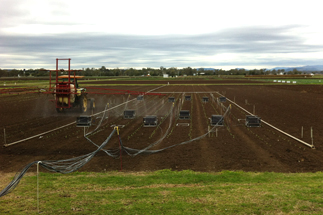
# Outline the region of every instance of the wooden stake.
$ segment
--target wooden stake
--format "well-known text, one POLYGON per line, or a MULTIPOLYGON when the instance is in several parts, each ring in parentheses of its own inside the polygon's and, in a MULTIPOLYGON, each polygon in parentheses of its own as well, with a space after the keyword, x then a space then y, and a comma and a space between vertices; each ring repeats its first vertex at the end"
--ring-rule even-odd
POLYGON ((216 137, 218 137, 218 129, 216 127, 216 137))
POLYGON ((303 138, 303 125, 301 128, 301 138, 303 138))

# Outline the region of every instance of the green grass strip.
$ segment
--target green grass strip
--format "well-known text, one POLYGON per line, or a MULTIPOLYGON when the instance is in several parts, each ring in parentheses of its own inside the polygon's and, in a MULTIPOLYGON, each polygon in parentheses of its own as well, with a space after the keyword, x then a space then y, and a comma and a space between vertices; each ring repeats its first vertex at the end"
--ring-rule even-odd
MULTIPOLYGON (((182 171, 161 170, 154 172, 124 173, 115 172, 97 173, 86 173, 80 172, 66 175, 46 173, 41 173, 39 178, 40 194, 40 212, 46 214, 56 214, 61 213, 72 214, 76 213, 85 214, 319 214, 323 213, 322 183, 323 173, 302 173, 296 174, 288 173, 257 173, 237 171, 225 171, 217 173, 201 173, 188 170, 182 171)), ((0 199, 0 212, 11 214, 37 214, 36 188, 37 176, 26 176, 12 193, 0 199)))

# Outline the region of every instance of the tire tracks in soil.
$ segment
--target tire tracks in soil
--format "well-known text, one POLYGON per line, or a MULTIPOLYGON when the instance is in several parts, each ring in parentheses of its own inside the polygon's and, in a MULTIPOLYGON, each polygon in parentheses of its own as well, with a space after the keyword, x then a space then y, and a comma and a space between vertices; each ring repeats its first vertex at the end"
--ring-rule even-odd
MULTIPOLYGON (((287 166, 274 157, 274 155, 264 149, 255 141, 251 138, 244 132, 242 131, 241 127, 234 126, 230 126, 235 135, 240 137, 241 140, 243 140, 243 143, 246 148, 252 152, 249 152, 253 154, 257 157, 254 158, 257 164, 260 171, 265 171, 263 170, 272 171, 286 171, 288 170, 288 166, 287 166)), ((256 129, 258 128, 253 128, 256 129)))
MULTIPOLYGON (((201 170, 201 166, 202 167, 202 171, 209 171, 213 169, 215 169, 216 164, 221 161, 217 160, 220 158, 217 153, 217 151, 213 149, 212 144, 209 140, 208 137, 204 137, 196 142, 195 144, 198 144, 199 148, 195 155, 203 159, 198 159, 196 163, 194 164, 194 168, 199 169, 201 170)), ((206 133, 208 128, 204 125, 207 125, 207 119, 205 119, 204 113, 201 106, 202 106, 199 95, 195 94, 194 95, 194 104, 195 102, 194 108, 195 106, 194 120, 193 129, 197 131, 193 133, 196 135, 192 137, 194 138, 200 136, 206 133)))

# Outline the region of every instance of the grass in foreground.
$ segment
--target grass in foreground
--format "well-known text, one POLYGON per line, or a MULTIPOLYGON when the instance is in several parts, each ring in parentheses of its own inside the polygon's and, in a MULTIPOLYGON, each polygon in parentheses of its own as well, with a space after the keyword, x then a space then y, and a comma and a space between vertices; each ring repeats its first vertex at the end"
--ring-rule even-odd
MULTIPOLYGON (((75 173, 66 175, 46 173, 41 173, 39 177, 40 197, 40 212, 46 214, 56 214, 61 213, 72 214, 76 213, 85 214, 319 214, 323 213, 322 183, 323 173, 304 173, 296 174, 239 172, 225 171, 218 173, 201 173, 190 171, 180 171, 163 170, 155 172, 139 173, 120 173, 116 172, 98 173, 75 173)), ((36 190, 37 176, 25 176, 14 191, 8 195, 0 198, 0 212, 11 214, 37 214, 37 194, 36 190)), ((7 175, 1 178, 1 189, 5 187, 4 181, 9 182, 11 178, 7 175)))

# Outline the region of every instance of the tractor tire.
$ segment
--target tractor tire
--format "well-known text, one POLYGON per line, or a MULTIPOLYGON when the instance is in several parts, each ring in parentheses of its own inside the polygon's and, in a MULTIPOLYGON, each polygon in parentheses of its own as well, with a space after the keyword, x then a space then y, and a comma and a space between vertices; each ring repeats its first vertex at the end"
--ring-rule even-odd
POLYGON ((90 100, 90 108, 91 112, 93 110, 95 110, 95 100, 96 99, 92 98, 90 100))
POLYGON ((81 113, 85 113, 87 110, 87 100, 86 96, 82 96, 80 99, 80 109, 81 113))

